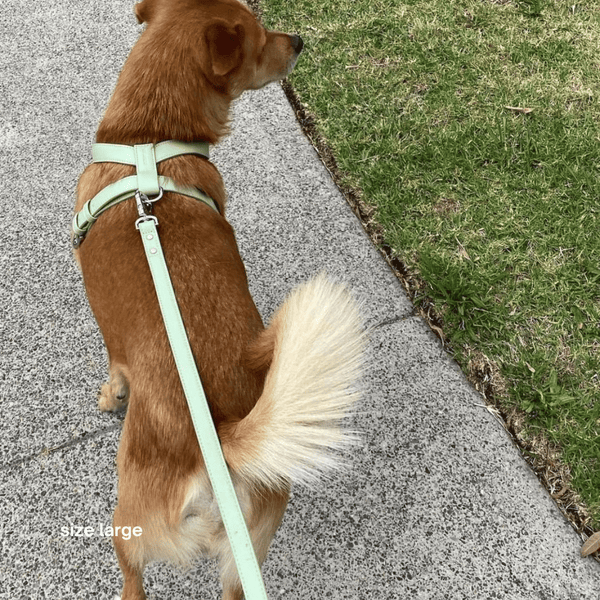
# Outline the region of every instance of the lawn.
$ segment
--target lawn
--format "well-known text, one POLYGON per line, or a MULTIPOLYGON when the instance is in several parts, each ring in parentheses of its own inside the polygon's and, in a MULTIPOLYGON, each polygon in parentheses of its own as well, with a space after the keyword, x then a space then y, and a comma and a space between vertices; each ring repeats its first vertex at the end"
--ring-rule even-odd
POLYGON ((600 101, 600 2, 486 0, 405 0, 259 0, 263 21, 267 27, 301 33, 306 45, 288 83, 318 146, 328 159, 338 183, 368 218, 370 232, 403 274, 413 301, 429 318, 466 374, 496 407, 553 494, 581 531, 600 528, 600 101))

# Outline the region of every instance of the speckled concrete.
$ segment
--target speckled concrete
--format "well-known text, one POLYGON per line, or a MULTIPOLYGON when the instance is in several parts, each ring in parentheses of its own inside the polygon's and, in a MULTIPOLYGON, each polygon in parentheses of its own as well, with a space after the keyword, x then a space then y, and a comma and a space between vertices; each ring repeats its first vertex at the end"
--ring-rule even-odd
MULTIPOLYGON (((266 321, 292 287, 322 269, 347 282, 364 305, 365 324, 372 328, 368 371, 364 379, 365 398, 354 425, 363 431, 362 441, 349 457, 353 468, 315 490, 296 489, 263 571, 270 599, 425 599, 579 600, 600 598, 600 570, 597 563, 579 558, 580 542, 499 425, 407 301, 400 285, 372 246, 300 130, 279 86, 243 96, 234 109, 234 134, 212 151, 230 194, 229 217, 235 228, 255 299, 266 321)), ((98 529, 109 525, 115 501, 115 460, 121 417, 97 413, 94 396, 105 377, 106 363, 102 342, 88 308, 79 275, 71 259, 68 234, 77 177, 90 158, 90 144, 120 68, 139 31, 129 1, 35 3, 4 0, 1 23, 0 218, 0 407, 4 419, 0 435, 0 600, 111 600, 120 588, 120 573, 109 541, 98 529), (94 527, 91 537, 63 535, 63 527, 94 527)), ((214 564, 202 561, 184 574, 163 564, 149 567, 144 578, 150 600, 219 597, 214 564)))

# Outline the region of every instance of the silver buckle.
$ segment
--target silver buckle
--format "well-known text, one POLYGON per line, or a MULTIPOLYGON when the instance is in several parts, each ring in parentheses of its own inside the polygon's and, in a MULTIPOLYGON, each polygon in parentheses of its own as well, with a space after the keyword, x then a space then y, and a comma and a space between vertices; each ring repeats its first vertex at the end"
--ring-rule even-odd
POLYGON ((72 241, 72 245, 74 249, 77 249, 81 244, 85 236, 85 234, 73 234, 72 241))
POLYGON ((154 221, 155 225, 158 226, 158 220, 155 216, 151 215, 145 215, 142 217, 138 218, 135 222, 135 226, 138 231, 141 223, 149 221, 154 221))

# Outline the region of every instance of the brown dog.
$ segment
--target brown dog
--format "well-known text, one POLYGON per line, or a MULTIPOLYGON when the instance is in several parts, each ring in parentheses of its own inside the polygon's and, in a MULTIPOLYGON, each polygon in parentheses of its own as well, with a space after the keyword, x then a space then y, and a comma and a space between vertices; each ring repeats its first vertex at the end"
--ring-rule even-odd
MULTIPOLYGON (((319 473, 337 464, 332 450, 351 440, 338 424, 358 395, 349 388, 359 375, 364 339, 357 308, 345 289, 320 276, 292 292, 266 330, 252 300, 232 229, 225 219, 225 189, 216 167, 204 157, 186 155, 160 163, 159 172, 182 184, 197 186, 214 199, 220 213, 190 197, 168 193, 154 205, 162 246, 195 359, 259 561, 263 561, 287 504, 291 482, 311 483, 319 473)), ((185 565, 202 553, 219 558, 225 599, 241 599, 242 592, 230 548, 206 472, 166 334, 142 245, 134 224, 137 217, 135 200, 126 200, 103 213, 75 253, 81 268, 89 301, 104 338, 110 361, 110 380, 100 391, 100 410, 116 410, 128 406, 117 459, 119 480, 118 503, 114 516, 114 545, 124 577, 122 600, 143 600, 142 571, 150 560, 168 560, 185 565), (140 527, 142 535, 123 535, 123 527, 140 527)), ((303 46, 300 37, 265 30, 238 0, 144 0, 134 8, 139 21, 148 24, 125 64, 97 135, 98 142, 134 145, 170 139, 216 143, 226 133, 230 102, 246 89, 257 89, 290 73, 303 46)), ((134 172, 134 167, 112 163, 91 164, 80 177, 76 211, 104 187, 134 172)))

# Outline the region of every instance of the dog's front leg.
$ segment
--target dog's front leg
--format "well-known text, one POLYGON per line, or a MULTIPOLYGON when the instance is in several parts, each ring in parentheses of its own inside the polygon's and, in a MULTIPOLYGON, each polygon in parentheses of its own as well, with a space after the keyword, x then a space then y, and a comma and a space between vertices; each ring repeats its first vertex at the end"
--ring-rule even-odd
POLYGON ((117 363, 116 361, 110 360, 109 377, 109 381, 102 386, 98 399, 98 408, 102 411, 109 411, 114 412, 122 410, 126 407, 129 397, 129 382, 126 375, 127 369, 125 365, 117 363))

